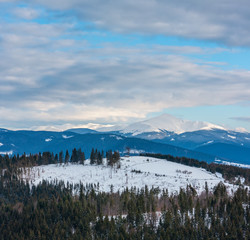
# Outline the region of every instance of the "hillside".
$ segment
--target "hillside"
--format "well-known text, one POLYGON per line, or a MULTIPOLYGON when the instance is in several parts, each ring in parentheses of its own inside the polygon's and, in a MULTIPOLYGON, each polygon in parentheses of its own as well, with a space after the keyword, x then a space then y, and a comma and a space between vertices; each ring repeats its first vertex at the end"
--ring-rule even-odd
POLYGON ((29 180, 35 185, 39 184, 42 180, 52 181, 56 179, 75 184, 80 183, 98 185, 98 190, 108 192, 112 189, 114 192, 124 190, 131 187, 142 188, 146 185, 150 188, 159 188, 160 190, 167 189, 169 193, 177 193, 181 188, 185 189, 190 184, 199 193, 205 190, 205 184, 207 181, 208 189, 212 191, 213 189, 218 183, 223 182, 227 187, 227 191, 230 193, 236 190, 237 186, 228 183, 222 178, 221 174, 213 174, 203 169, 199 168, 191 167, 161 159, 149 157, 143 157, 136 156, 132 157, 122 157, 120 168, 113 168, 102 165, 90 165, 88 160, 84 165, 67 164, 69 165, 59 165, 53 164, 44 166, 34 167, 25 178, 29 180))
POLYGON ((229 144, 221 143, 213 143, 215 144, 210 144, 199 147, 195 149, 197 151, 209 154, 213 153, 213 154, 224 159, 234 159, 239 163, 245 164, 249 164, 250 162, 250 148, 246 147, 229 144))

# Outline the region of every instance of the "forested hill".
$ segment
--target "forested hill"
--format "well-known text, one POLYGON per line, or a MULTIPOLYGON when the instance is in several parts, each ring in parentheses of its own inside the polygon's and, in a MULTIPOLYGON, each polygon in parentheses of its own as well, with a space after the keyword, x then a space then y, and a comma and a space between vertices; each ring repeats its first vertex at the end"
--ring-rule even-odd
MULTIPOLYGON (((14 172, 21 168, 31 167, 50 164, 56 164, 60 165, 65 164, 72 163, 84 165, 85 160, 86 156, 84 152, 81 148, 78 149, 74 148, 71 152, 67 150, 65 152, 61 151, 55 154, 51 152, 42 152, 44 153, 25 155, 27 154, 10 156, 8 155, 0 156, 0 169, 4 170, 8 169, 8 172, 14 172)), ((234 182, 240 178, 244 179, 244 183, 249 186, 250 180, 250 169, 246 168, 243 168, 227 165, 213 163, 207 164, 209 163, 203 161, 199 161, 195 159, 183 157, 177 157, 170 155, 168 155, 147 153, 141 154, 139 155, 143 156, 164 159, 167 161, 173 162, 184 165, 197 168, 202 168, 207 171, 213 173, 221 173, 224 179, 230 182, 234 182)), ((99 151, 96 149, 92 148, 90 156, 90 164, 104 165, 103 158, 106 158, 106 162, 111 157, 111 163, 107 165, 113 165, 112 161, 117 162, 117 159, 120 159, 120 155, 119 151, 114 151, 114 154, 111 150, 104 152, 103 150, 99 151)))
MULTIPOLYGON (((115 191, 111 188, 108 192, 100 191, 98 183, 92 184, 86 184, 88 179, 83 178, 78 183, 72 184, 66 181, 52 180, 45 180, 36 185, 29 180, 20 177, 20 173, 28 174, 30 168, 39 165, 54 163, 55 167, 65 172, 69 166, 74 166, 78 169, 88 167, 86 160, 94 168, 100 167, 115 172, 122 168, 121 164, 126 164, 129 158, 121 160, 118 152, 109 151, 105 153, 92 149, 90 161, 85 159, 82 149, 75 149, 71 152, 59 155, 46 152, 42 154, 15 156, 11 158, 7 155, 0 157, 1 168, 0 181, 0 239, 18 240, 49 239, 98 239, 143 239, 147 240, 160 239, 249 239, 250 235, 249 227, 250 213, 250 198, 249 189, 238 183, 238 190, 228 193, 227 187, 221 182, 211 190, 207 187, 200 193, 190 184, 173 194, 168 189, 162 190, 158 188, 145 186, 139 188, 135 187, 128 187, 121 191, 115 191), (103 161, 103 155, 107 156, 107 162, 103 161)), ((184 158, 180 159, 168 156, 170 163, 174 161, 190 162, 192 164, 193 160, 184 158)), ((148 176, 138 170, 133 162, 134 176, 138 174, 141 178, 148 176)), ((145 163, 137 165, 143 168, 148 164, 152 166, 153 162, 145 157, 145 163)), ((156 176, 157 179, 168 176, 156 176)), ((176 175, 181 174, 176 171, 176 175)), ((186 175, 191 173, 185 172, 186 175)), ((43 174, 42 170, 39 174, 43 174)))

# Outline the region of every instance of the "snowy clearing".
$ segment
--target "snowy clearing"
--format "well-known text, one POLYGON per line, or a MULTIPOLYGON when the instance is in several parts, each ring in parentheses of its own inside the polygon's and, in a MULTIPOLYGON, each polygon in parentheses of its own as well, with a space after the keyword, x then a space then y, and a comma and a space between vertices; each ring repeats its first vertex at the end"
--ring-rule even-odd
POLYGON ((99 190, 102 191, 109 192, 113 184, 113 191, 123 190, 127 187, 129 188, 134 187, 141 188, 147 185, 149 188, 154 187, 158 187, 162 190, 167 188, 170 193, 176 193, 182 188, 186 188, 187 184, 193 186, 200 194, 205 188, 205 182, 207 182, 209 189, 212 190, 219 182, 223 182, 227 186, 229 194, 238 187, 225 182, 225 181, 220 174, 213 174, 201 168, 191 167, 161 159, 147 157, 136 156, 132 157, 123 157, 121 160, 121 165, 120 169, 108 167, 105 165, 90 165, 88 160, 85 161, 85 165, 74 164, 60 165, 53 164, 44 166, 34 167, 24 177, 36 185, 44 179, 51 181, 55 179, 75 184, 81 182, 84 184, 99 184, 99 190))

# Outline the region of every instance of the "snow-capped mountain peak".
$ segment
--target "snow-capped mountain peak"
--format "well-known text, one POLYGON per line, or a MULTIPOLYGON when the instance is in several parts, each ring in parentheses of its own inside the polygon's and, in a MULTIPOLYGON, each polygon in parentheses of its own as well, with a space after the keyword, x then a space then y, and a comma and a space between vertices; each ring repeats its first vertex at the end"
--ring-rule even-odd
POLYGON ((132 124, 124 128, 121 132, 124 133, 132 133, 134 136, 142 133, 149 132, 160 132, 165 131, 174 132, 179 134, 185 132, 190 132, 200 130, 222 129, 226 130, 222 127, 211 123, 198 121, 193 121, 180 119, 168 114, 164 114, 147 120, 135 123, 132 124))

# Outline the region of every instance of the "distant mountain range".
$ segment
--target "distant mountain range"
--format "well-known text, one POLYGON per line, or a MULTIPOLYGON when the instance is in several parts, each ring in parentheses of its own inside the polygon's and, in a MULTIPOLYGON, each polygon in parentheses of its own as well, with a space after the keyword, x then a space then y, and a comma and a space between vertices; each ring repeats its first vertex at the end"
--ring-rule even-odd
POLYGON ((125 155, 127 147, 131 149, 131 153, 137 153, 144 152, 168 154, 176 156, 193 158, 210 162, 216 160, 220 160, 245 164, 250 164, 250 133, 244 132, 239 132, 228 130, 220 126, 205 122, 191 121, 179 119, 167 114, 144 121, 134 123, 123 128, 116 127, 96 129, 80 128, 70 129, 64 132, 40 131, 12 131, 5 129, 0 129, 0 154, 24 153, 28 154, 49 151, 57 152, 68 149, 70 152, 74 147, 79 148, 80 146, 88 157, 92 147, 105 151, 110 149, 114 150, 118 150, 125 155))
POLYGON ((68 131, 62 132, 34 131, 11 131, 2 129, 0 132, 0 154, 13 154, 17 153, 21 154, 25 152, 26 154, 50 151, 57 153, 62 150, 65 152, 67 148, 70 152, 74 148, 82 148, 88 158, 92 148, 107 151, 111 149, 120 151, 121 154, 126 154, 129 147, 130 154, 137 154, 143 152, 170 154, 174 156, 183 156, 193 158, 210 162, 214 160, 214 156, 193 151, 174 146, 168 144, 160 143, 138 138, 126 137, 119 135, 107 133, 89 133, 81 134, 68 131))
MULTIPOLYGON (((176 146, 197 152, 205 153, 214 156, 218 159, 225 159, 228 161, 233 161, 246 164, 250 164, 250 133, 246 132, 239 132, 225 129, 224 127, 206 122, 183 120, 172 116, 168 114, 163 114, 163 115, 144 121, 134 123, 123 128, 112 132, 127 137, 134 137, 171 145, 176 146)), ((117 130, 117 127, 113 128, 117 130)), ((102 127, 101 131, 103 131, 102 127)))

